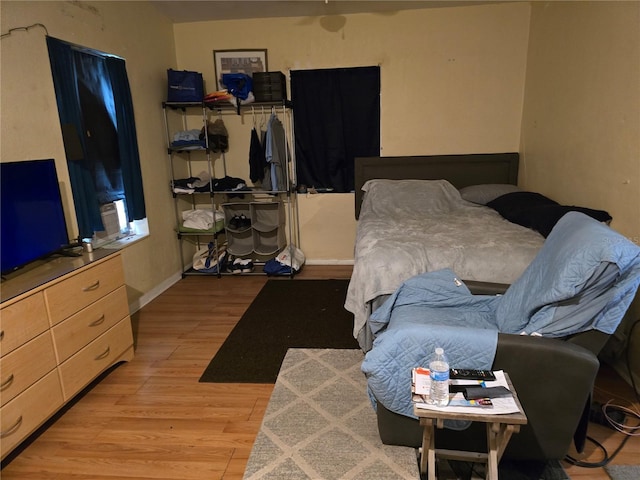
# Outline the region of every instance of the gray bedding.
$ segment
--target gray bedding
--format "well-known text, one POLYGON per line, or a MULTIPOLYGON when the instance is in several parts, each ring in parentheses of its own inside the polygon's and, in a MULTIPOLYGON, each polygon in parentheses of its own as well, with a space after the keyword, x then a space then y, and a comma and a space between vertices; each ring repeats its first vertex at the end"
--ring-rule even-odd
POLYGON ((347 294, 345 308, 354 314, 354 336, 365 351, 370 348, 366 327, 369 313, 369 303, 380 296, 393 293, 404 280, 425 272, 449 268, 463 279, 502 283, 511 283, 519 277, 543 244, 544 238, 536 232, 507 221, 492 209, 465 201, 461 197, 458 190, 445 180, 369 180, 363 187, 365 194, 357 228, 354 268, 347 294))

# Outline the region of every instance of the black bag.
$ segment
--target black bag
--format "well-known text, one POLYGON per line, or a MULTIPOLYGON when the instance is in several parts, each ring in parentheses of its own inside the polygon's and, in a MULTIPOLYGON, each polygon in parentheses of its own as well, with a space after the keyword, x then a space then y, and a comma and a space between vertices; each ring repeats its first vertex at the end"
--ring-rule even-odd
POLYGON ((167 101, 172 102, 203 102, 204 94, 203 78, 201 73, 189 71, 180 71, 169 69, 167 70, 168 80, 168 88, 167 101))

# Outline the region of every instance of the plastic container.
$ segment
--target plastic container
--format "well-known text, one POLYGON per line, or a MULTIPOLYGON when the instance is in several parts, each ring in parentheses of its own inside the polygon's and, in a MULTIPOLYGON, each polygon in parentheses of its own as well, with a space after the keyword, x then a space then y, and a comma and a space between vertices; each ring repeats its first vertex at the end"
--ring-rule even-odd
POLYGON ((430 386, 429 403, 438 406, 447 406, 449 402, 449 364, 442 348, 437 347, 429 363, 430 377, 431 382, 430 386))

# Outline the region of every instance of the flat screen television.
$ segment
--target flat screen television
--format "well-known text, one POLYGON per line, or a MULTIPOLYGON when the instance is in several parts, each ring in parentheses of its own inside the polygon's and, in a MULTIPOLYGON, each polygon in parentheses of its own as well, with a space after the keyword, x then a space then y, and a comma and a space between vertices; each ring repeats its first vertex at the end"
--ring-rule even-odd
POLYGON ((69 241, 54 159, 13 162, 0 162, 0 270, 3 275, 19 269, 29 263, 60 251, 68 245, 69 241))

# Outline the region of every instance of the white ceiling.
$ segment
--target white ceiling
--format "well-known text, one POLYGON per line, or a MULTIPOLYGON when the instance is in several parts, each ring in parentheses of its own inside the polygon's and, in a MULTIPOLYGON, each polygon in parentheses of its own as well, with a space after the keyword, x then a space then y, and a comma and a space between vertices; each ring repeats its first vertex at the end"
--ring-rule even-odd
POLYGON ((268 0, 250 0, 202 1, 178 0, 171 1, 157 0, 151 0, 156 8, 167 16, 175 23, 218 20, 277 17, 294 17, 340 15, 356 13, 373 13, 391 15, 400 10, 461 6, 473 4, 496 3, 483 1, 433 0, 424 1, 420 0, 406 1, 401 0, 379 1, 335 0, 304 0, 290 1, 268 0))

